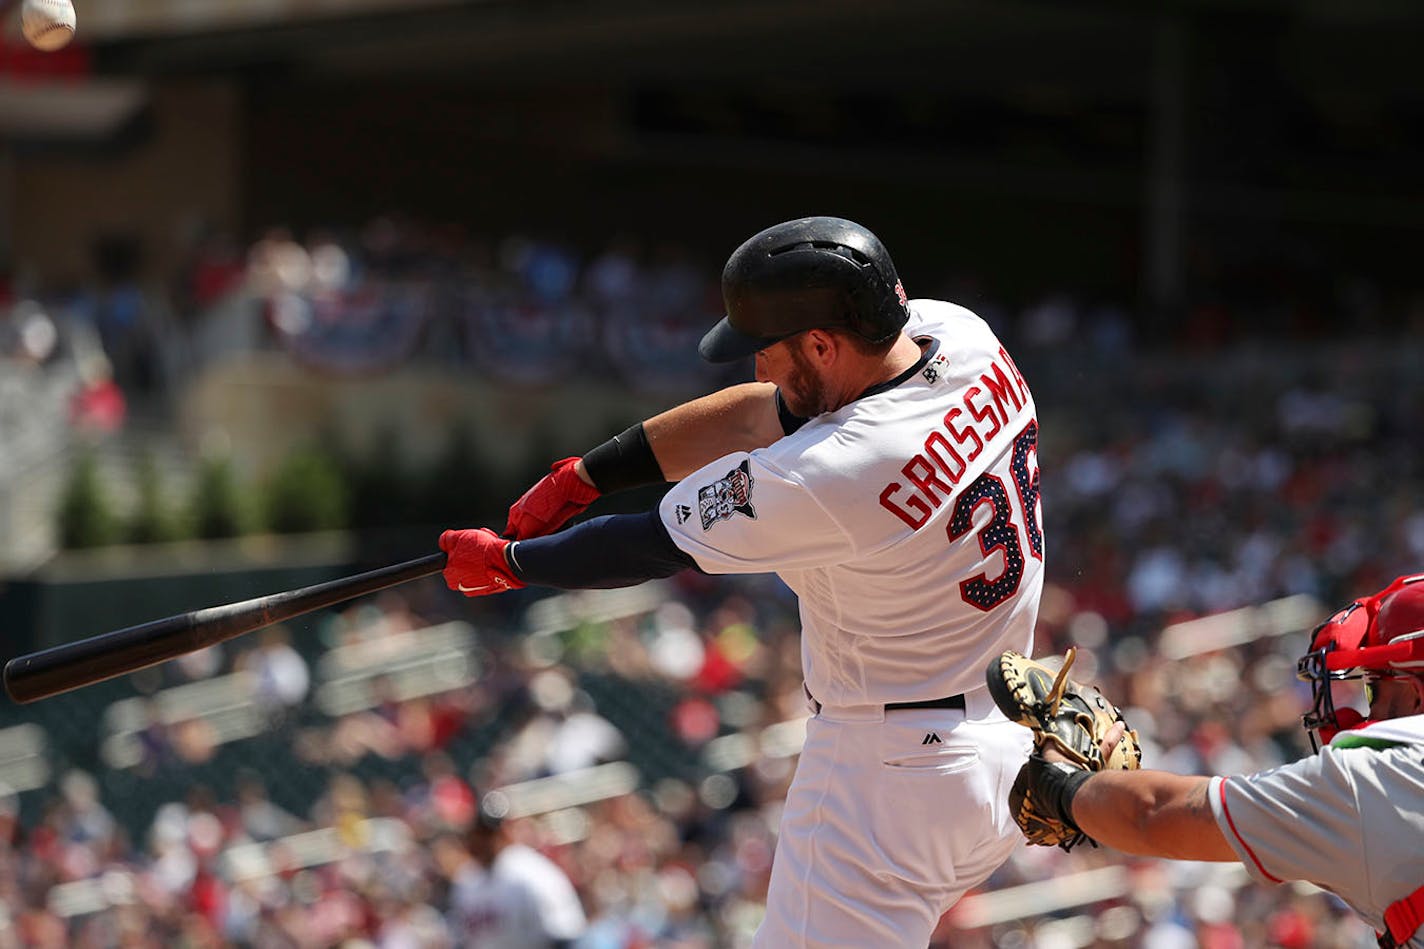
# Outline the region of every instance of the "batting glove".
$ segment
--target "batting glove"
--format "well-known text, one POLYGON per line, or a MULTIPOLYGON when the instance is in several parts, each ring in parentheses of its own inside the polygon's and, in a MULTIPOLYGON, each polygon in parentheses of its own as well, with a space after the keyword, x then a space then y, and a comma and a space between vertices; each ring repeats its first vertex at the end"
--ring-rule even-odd
POLYGON ((507 558, 506 550, 510 542, 487 528, 443 531, 438 545, 447 555, 447 564, 442 573, 448 587, 469 596, 483 596, 525 587, 524 583, 515 576, 507 558))
POLYGON ((524 539, 546 535, 556 530, 571 518, 585 510, 601 493, 599 489, 585 482, 576 472, 577 457, 568 457, 552 464, 550 472, 523 494, 510 508, 504 536, 513 539, 524 539))

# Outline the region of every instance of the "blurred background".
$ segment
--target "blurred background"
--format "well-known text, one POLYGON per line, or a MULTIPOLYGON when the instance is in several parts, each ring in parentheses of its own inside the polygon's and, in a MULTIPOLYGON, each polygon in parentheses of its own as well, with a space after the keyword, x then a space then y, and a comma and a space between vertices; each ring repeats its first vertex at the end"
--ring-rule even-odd
MULTIPOLYGON (((1079 672, 1125 704, 1154 766, 1187 773, 1246 773, 1309 752, 1298 721, 1308 693, 1292 676, 1308 630, 1335 606, 1424 564, 1421 236, 1424 232, 1423 10, 1414 1, 1105 3, 602 0, 77 0, 78 39, 56 54, 29 50, 6 8, 0 58, 0 658, 186 610, 290 588, 429 553, 442 527, 502 524, 508 504, 550 464, 681 400, 750 374, 700 365, 694 343, 721 312, 718 278, 727 253, 756 230, 799 214, 851 216, 886 241, 909 293, 968 305, 995 326, 1037 394, 1048 557, 1037 652, 1083 647, 1079 672)), ((0 706, 0 946, 479 946, 479 914, 461 902, 462 886, 506 849, 539 866, 533 886, 549 938, 584 949, 745 946, 761 912, 778 811, 803 730, 794 599, 778 580, 683 576, 627 591, 464 600, 433 580, 410 584, 122 679, 31 706, 0 706)), ((1327 893, 1250 884, 1240 868, 1024 849, 942 922, 935 946, 1367 946, 1374 937, 1327 893)), ((656 493, 604 499, 593 513, 643 508, 656 493)))

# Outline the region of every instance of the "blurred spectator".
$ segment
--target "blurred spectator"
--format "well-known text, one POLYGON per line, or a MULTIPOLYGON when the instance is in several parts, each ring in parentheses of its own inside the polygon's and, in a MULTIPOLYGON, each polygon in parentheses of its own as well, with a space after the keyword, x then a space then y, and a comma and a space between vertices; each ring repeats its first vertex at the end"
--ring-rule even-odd
POLYGON ((509 800, 503 793, 495 791, 485 795, 480 804, 479 812, 468 835, 469 849, 475 860, 487 868, 495 881, 522 888, 533 897, 545 942, 535 944, 564 945, 580 936, 587 925, 585 914, 575 890, 564 870, 526 842, 528 827, 516 819, 509 819, 509 800))
POLYGON ((224 647, 220 644, 216 644, 183 655, 174 660, 174 668, 188 681, 198 681, 212 677, 222 668, 225 656, 224 647))
POLYGON ((279 807, 268 798, 266 786, 261 777, 254 771, 245 771, 238 776, 236 797, 242 831, 254 841, 270 841, 305 830, 305 822, 279 807))
POLYGON ((515 276, 537 303, 547 305, 556 305, 568 299, 574 286, 579 266, 577 258, 570 250, 553 242, 533 240, 516 235, 505 238, 500 247, 500 262, 504 269, 515 276))
POLYGON ((452 760, 443 752, 429 752, 424 756, 422 769, 426 780, 409 807, 416 818, 432 829, 460 832, 469 827, 476 814, 476 803, 473 789, 459 776, 452 760))
POLYGON ((532 715, 510 739, 502 780, 513 781, 573 771, 621 758, 626 748, 626 742, 617 728, 597 713, 589 696, 576 688, 565 671, 557 667, 536 673, 528 683, 529 696, 533 704, 532 715))
POLYGON ((113 432, 122 428, 127 414, 127 404, 124 394, 113 378, 109 361, 101 353, 94 353, 81 360, 78 372, 80 383, 71 396, 69 405, 70 423, 76 430, 100 434, 113 432))
POLYGON ((120 387, 130 394, 148 394, 156 390, 161 382, 160 348, 156 311, 140 283, 142 256, 137 237, 115 234, 97 237, 92 248, 93 265, 97 282, 82 308, 92 326, 97 330, 103 349, 113 368, 114 379, 120 387))
POLYGON ((34 301, 23 301, 14 305, 10 312, 10 331, 12 335, 3 348, 11 358, 20 363, 42 367, 56 355, 60 344, 59 333, 54 321, 46 310, 34 301))
POLYGON ((597 309, 601 320, 606 320, 612 314, 636 305, 636 301, 642 281, 639 241, 629 235, 615 235, 609 243, 590 263, 584 273, 584 289, 590 301, 597 309))
POLYGON ((162 710, 157 700, 150 696, 143 699, 142 712, 142 724, 138 732, 139 759, 134 768, 135 772, 145 777, 151 777, 173 762, 175 753, 168 727, 164 720, 162 710))
POLYGON ((450 891, 447 921, 454 945, 461 947, 499 949, 542 949, 551 945, 542 920, 534 893, 520 882, 496 877, 485 864, 476 859, 457 835, 447 833, 439 836, 432 842, 432 856, 441 874, 449 881, 450 891))
POLYGON ((73 770, 67 773, 61 782, 61 789, 66 807, 65 839, 75 844, 95 844, 107 842, 116 829, 114 819, 98 798, 98 785, 92 776, 85 771, 73 770))
POLYGON ((291 645, 289 632, 283 625, 273 625, 259 633, 259 645, 235 659, 235 669, 252 673, 255 680, 257 701, 279 720, 291 709, 300 704, 306 697, 310 683, 310 675, 306 661, 291 645))

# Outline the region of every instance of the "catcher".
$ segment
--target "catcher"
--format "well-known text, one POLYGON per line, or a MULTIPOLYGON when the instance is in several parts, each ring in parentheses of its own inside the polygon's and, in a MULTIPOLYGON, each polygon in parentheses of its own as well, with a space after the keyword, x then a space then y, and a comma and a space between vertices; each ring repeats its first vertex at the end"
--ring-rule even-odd
POLYGON ((1141 750, 1116 709, 1095 691, 1066 679, 1071 656, 1060 671, 1013 653, 1003 653, 986 671, 991 693, 1005 714, 1035 731, 1035 750, 1014 784, 1009 805, 1031 843, 1069 848, 1084 838, 1133 854, 1187 860, 1240 861, 1256 880, 1270 884, 1303 879, 1335 893, 1377 931, 1380 947, 1424 947, 1424 650, 1424 574, 1400 577, 1386 588, 1333 614, 1314 631, 1308 653, 1298 662, 1298 677, 1312 684, 1313 706, 1302 721, 1318 754, 1281 767, 1249 775, 1205 777, 1136 769, 1141 750), (1362 681, 1369 714, 1335 706, 1342 681, 1362 681))

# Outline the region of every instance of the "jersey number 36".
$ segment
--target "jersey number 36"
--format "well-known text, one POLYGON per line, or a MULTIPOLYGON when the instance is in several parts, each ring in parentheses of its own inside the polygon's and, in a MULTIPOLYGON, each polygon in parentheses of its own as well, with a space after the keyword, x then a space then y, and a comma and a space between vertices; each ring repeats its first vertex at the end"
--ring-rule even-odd
MULTIPOLYGON (((1002 552, 1002 569, 993 580, 983 571, 960 582, 961 596, 965 602, 983 611, 989 611, 1017 593, 1025 568, 1025 555, 1008 488, 998 475, 986 471, 961 493, 955 503, 947 530, 951 542, 959 541, 973 529, 975 513, 981 505, 990 505, 990 517, 977 531, 978 544, 986 560, 998 552, 1002 552)), ((1010 470, 1022 517, 1029 555, 1041 561, 1043 554, 1043 536, 1038 520, 1040 474, 1037 462, 1038 423, 1033 419, 1014 441, 1010 470)))

